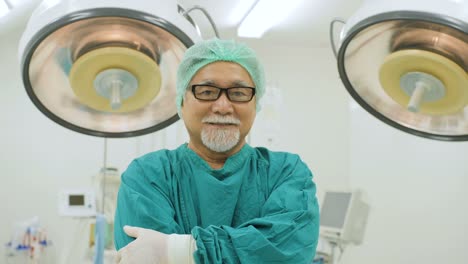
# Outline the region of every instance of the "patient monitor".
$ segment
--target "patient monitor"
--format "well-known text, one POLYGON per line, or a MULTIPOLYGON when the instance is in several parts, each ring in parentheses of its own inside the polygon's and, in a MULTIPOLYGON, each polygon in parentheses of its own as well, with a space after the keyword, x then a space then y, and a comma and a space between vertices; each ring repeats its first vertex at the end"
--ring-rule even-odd
POLYGON ((368 204, 361 200, 361 191, 327 191, 325 194, 321 209, 320 220, 320 235, 325 239, 331 242, 342 244, 361 244, 363 239, 369 208, 368 204))

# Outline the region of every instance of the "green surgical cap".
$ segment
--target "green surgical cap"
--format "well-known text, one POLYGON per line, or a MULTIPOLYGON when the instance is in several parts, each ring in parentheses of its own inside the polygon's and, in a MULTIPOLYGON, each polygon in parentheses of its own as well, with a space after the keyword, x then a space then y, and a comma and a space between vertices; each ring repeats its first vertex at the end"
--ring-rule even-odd
POLYGON ((184 97, 189 84, 195 74, 203 67, 211 63, 219 61, 233 62, 242 66, 250 75, 256 87, 256 107, 257 113, 260 109, 259 99, 265 94, 265 76, 263 67, 260 63, 254 51, 244 44, 238 43, 232 40, 223 40, 215 38, 214 39, 206 40, 199 42, 189 48, 185 53, 177 72, 177 81, 176 85, 177 92, 176 99, 177 109, 180 117, 181 115, 181 108, 184 97))

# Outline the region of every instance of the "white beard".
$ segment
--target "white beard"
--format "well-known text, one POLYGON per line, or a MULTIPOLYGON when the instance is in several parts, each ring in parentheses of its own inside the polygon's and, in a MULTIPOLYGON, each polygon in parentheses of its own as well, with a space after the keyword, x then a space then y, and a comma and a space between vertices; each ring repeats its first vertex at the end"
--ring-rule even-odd
MULTIPOLYGON (((228 126, 230 127, 217 129, 212 127, 204 127, 201 132, 201 139, 203 144, 209 149, 215 152, 220 152, 218 153, 226 152, 232 149, 239 143, 240 137, 240 129, 236 126, 228 126)), ((233 117, 227 118, 216 116, 207 118, 203 118, 203 122, 208 123, 208 122, 215 123, 229 123, 238 124, 241 122, 233 117)))

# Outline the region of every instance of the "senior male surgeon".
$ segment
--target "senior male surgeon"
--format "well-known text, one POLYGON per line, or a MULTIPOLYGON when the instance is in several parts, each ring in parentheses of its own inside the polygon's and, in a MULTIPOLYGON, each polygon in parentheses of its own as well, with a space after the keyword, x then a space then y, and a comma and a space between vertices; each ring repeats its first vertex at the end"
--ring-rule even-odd
POLYGON ((197 263, 213 264, 230 263, 279 263, 310 264, 314 256, 318 239, 319 215, 315 185, 310 171, 298 155, 284 152, 274 152, 265 148, 248 146, 245 139, 251 128, 259 107, 259 100, 265 91, 264 70, 252 49, 233 41, 213 39, 196 44, 187 50, 177 72, 177 106, 189 135, 189 142, 173 150, 161 150, 150 153, 134 160, 123 174, 119 192, 115 220, 115 244, 118 251, 117 263, 137 263, 176 264, 197 263))

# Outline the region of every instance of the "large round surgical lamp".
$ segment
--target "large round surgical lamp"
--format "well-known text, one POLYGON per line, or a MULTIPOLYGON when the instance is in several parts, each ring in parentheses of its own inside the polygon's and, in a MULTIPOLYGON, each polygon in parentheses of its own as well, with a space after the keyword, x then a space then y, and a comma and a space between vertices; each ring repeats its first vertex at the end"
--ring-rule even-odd
POLYGON ((341 43, 337 54, 339 72, 343 83, 353 98, 367 111, 382 121, 398 129, 418 136, 445 141, 468 141, 468 4, 466 0, 398 0, 388 1, 372 0, 364 2, 362 6, 345 24, 340 35, 341 43))
POLYGON ((177 67, 186 49, 200 39, 197 29, 184 11, 175 1, 167 0, 67 0, 63 1, 45 0, 33 13, 20 42, 20 54, 22 77, 28 95, 39 110, 58 124, 81 133, 103 137, 126 137, 142 135, 164 128, 178 120, 175 101, 176 93, 175 84, 177 67))

